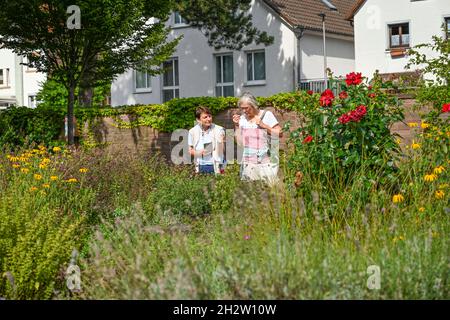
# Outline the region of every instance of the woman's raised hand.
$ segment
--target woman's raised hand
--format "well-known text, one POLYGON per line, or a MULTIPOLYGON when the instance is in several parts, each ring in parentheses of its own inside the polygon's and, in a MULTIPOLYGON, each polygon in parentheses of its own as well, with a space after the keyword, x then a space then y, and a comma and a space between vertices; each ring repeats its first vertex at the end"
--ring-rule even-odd
POLYGON ((237 127, 239 125, 240 115, 238 114, 234 114, 232 118, 232 120, 235 126, 237 127))

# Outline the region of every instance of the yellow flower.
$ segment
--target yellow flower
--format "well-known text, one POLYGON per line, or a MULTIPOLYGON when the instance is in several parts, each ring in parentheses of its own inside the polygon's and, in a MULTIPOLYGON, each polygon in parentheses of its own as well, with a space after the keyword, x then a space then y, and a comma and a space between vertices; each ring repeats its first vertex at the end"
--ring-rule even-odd
POLYGON ((34 174, 34 179, 37 180, 41 180, 42 179, 42 175, 38 174, 34 174))
POLYGON ((409 121, 408 126, 412 128, 414 127, 418 127, 418 123, 416 122, 410 122, 409 121))
POLYGON ((403 195, 399 194, 397 194, 393 196, 392 201, 395 203, 399 203, 404 201, 404 199, 403 195))
POLYGON ((423 129, 425 129, 429 127, 430 125, 428 123, 422 122, 421 127, 423 129))
POLYGON ((47 167, 47 165, 43 163, 41 163, 40 165, 39 163, 39 168, 42 169, 48 168, 47 167))
POLYGON ((436 199, 443 199, 445 195, 444 191, 440 190, 439 190, 435 192, 435 195, 436 199))
POLYGON ((21 167, 20 166, 19 164, 18 164, 13 164, 12 167, 16 169, 21 167))
POLYGON ((22 168, 21 171, 23 173, 28 173, 29 171, 29 169, 27 168, 22 168))
POLYGON ((418 210, 420 211, 418 212, 424 212, 425 210, 425 208, 424 207, 420 207, 418 210))
POLYGON ((45 188, 50 188, 50 184, 46 183, 47 184, 43 184, 42 187, 45 188))
POLYGON ((52 176, 49 178, 53 181, 54 181, 58 180, 58 176, 52 176))
POLYGON ((399 241, 403 241, 405 240, 404 236, 400 235, 402 236, 395 237, 393 238, 393 242, 395 243, 399 241))
POLYGON ((71 179, 65 180, 69 183, 76 183, 77 181, 77 179, 73 178, 69 178, 71 179))
POLYGON ((30 188, 30 191, 33 192, 38 190, 38 188, 34 186, 30 188))
POLYGON ((440 174, 445 171, 445 168, 443 166, 439 166, 435 168, 434 168, 433 172, 435 173, 433 174, 440 174))
POLYGON ((59 147, 55 147, 57 146, 53 147, 53 152, 60 152, 61 150, 61 148, 59 147))
POLYGON ((88 169, 86 168, 80 168, 79 171, 81 173, 87 173, 88 171, 88 169))
POLYGON ((44 158, 43 160, 42 158, 42 163, 44 164, 48 164, 52 161, 48 158, 44 158))
POLYGON ((26 162, 28 159, 25 157, 22 156, 18 158, 18 161, 21 162, 26 162))
POLYGON ((425 174, 424 180, 428 182, 431 182, 437 179, 437 175, 433 174, 427 174, 426 176, 425 174))
POLYGON ((416 149, 418 149, 422 146, 420 144, 416 143, 415 144, 414 140, 411 146, 411 148, 415 150, 416 149))
POLYGON ((33 149, 32 152, 34 153, 38 153, 41 151, 38 149, 33 149))

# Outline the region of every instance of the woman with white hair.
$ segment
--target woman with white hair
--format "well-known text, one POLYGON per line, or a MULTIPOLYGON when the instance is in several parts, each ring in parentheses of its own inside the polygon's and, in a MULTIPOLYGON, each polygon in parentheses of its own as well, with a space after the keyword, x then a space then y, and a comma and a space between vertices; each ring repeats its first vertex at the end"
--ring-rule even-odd
POLYGON ((255 98, 250 92, 246 92, 239 98, 238 105, 242 115, 236 114, 233 115, 233 121, 235 128, 237 143, 243 146, 242 162, 241 169, 241 178, 244 180, 263 180, 272 183, 277 181, 278 165, 278 144, 281 133, 281 128, 277 120, 271 111, 264 110, 260 110, 255 98))

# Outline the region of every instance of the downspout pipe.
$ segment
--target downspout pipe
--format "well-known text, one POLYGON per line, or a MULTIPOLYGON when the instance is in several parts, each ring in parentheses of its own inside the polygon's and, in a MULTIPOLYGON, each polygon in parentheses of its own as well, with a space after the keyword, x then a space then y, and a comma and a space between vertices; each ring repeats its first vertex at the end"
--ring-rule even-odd
POLYGON ((301 81, 301 38, 303 37, 305 28, 301 25, 297 25, 294 29, 295 41, 294 55, 295 59, 294 68, 294 91, 295 91, 300 87, 301 81))

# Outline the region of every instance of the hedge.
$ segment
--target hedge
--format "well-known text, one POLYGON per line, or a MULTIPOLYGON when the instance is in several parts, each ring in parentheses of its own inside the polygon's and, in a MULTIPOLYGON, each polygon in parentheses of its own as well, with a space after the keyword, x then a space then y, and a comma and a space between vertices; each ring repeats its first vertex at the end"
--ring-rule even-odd
MULTIPOLYGON (((189 128, 195 120, 194 111, 199 106, 208 106, 214 115, 226 109, 237 107, 238 97, 195 97, 191 98, 177 98, 163 104, 140 105, 97 108, 75 108, 74 112, 78 125, 102 117, 114 117, 119 128, 131 128, 139 126, 149 126, 162 132, 170 132, 179 128, 189 128), (128 115, 133 121, 124 121, 120 119, 120 115, 128 115)), ((33 142, 47 144, 59 140, 63 131, 64 119, 67 113, 67 109, 44 106, 39 106, 34 109, 23 107, 12 107, 0 112, 0 146, 5 144, 20 145, 33 142)), ((300 111, 306 99, 313 98, 304 91, 289 93, 282 93, 267 97, 259 97, 258 102, 262 108, 272 106, 279 110, 294 111, 300 111)))

